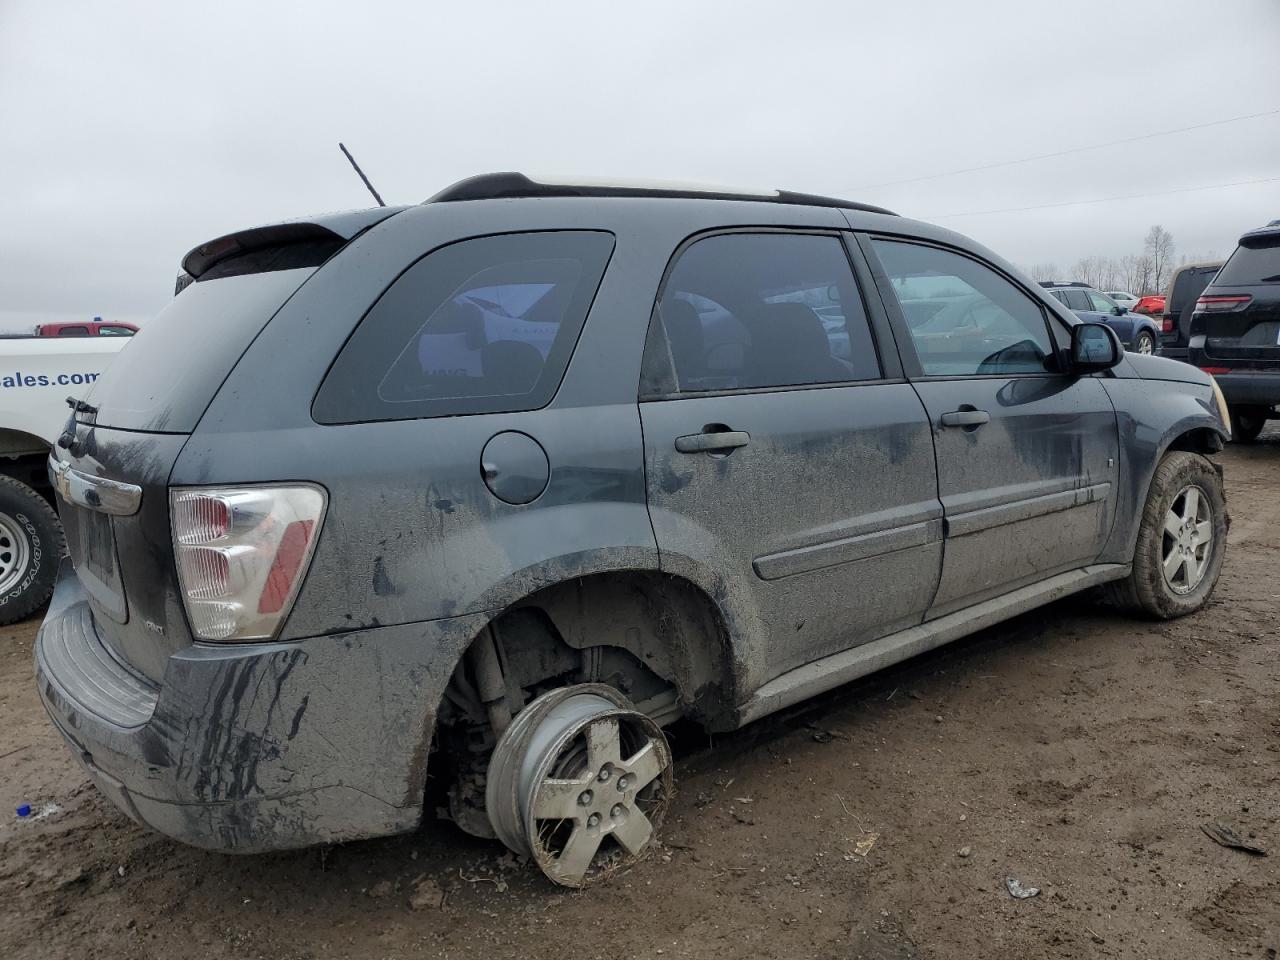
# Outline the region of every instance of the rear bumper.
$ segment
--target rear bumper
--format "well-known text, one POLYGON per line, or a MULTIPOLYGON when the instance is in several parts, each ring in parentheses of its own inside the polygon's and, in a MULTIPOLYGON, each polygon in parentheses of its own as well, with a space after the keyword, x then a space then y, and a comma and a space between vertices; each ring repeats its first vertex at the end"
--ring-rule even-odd
MULTIPOLYGON (((1272 406, 1280 404, 1280 369, 1274 373, 1242 370, 1223 374, 1216 374, 1215 378, 1229 404, 1272 406)), ((1206 363, 1213 363, 1221 365, 1222 361, 1207 360, 1206 363)))
POLYGON ((230 852, 258 852, 412 831, 421 819, 426 767, 437 707, 454 666, 482 618, 474 617, 354 631, 290 643, 196 645, 170 657, 162 684, 155 686, 120 662, 100 640, 86 596, 69 562, 65 560, 57 588, 36 642, 35 665, 40 695, 52 720, 99 788, 133 820, 185 843, 230 852))

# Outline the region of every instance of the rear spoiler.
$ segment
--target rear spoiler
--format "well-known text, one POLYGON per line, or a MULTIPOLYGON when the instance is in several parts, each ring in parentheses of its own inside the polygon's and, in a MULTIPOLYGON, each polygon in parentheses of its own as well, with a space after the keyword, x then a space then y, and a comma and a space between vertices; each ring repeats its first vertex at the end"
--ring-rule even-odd
MULTIPOLYGON (((181 262, 182 269, 175 286, 175 295, 210 272, 213 268, 230 260, 257 252, 280 251, 285 249, 312 246, 325 258, 358 234, 406 208, 405 206, 373 208, 329 214, 305 220, 290 221, 251 228, 228 234, 200 244, 185 255, 181 262)), ((252 267, 238 272, 255 272, 252 267)))

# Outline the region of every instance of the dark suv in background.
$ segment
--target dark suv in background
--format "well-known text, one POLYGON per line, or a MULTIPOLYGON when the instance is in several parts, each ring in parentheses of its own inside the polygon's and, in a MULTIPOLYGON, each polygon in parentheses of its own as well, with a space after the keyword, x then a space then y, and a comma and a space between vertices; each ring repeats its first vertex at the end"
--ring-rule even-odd
POLYGON ((1176 268, 1170 278, 1164 300, 1164 307, 1161 314, 1161 331, 1162 355, 1173 359, 1188 361, 1188 349, 1191 317, 1198 298, 1224 264, 1220 260, 1184 264, 1176 268))
POLYGON ((1089 322, 1104 323, 1115 331, 1127 350, 1141 354, 1152 354, 1158 352, 1160 332, 1155 322, 1145 315, 1134 313, 1107 295, 1085 283, 1070 281, 1042 281, 1041 286, 1045 287, 1051 295, 1082 319, 1089 322))
POLYGON ((1189 361, 1215 376, 1230 406, 1234 438, 1246 442, 1255 440, 1280 403, 1280 220, 1273 220, 1266 226, 1242 235, 1237 249, 1197 299, 1189 324, 1189 361))
POLYGON ((440 807, 463 829, 529 855, 556 882, 578 887, 645 852, 671 799, 672 761, 662 727, 682 717, 724 731, 1067 594, 1103 584, 1117 604, 1162 619, 1198 610, 1213 591, 1225 552, 1226 515, 1220 474, 1208 457, 1227 436, 1226 411, 1212 379, 1192 366, 1123 352, 1113 330, 1081 321, 1001 258, 960 235, 865 205, 799 194, 549 183, 501 173, 461 182, 417 207, 372 209, 250 229, 200 245, 182 261, 191 281, 78 402, 50 464, 70 552, 35 649, 38 688, 52 720, 100 788, 135 820, 184 841, 224 851, 252 852, 411 831, 440 807))

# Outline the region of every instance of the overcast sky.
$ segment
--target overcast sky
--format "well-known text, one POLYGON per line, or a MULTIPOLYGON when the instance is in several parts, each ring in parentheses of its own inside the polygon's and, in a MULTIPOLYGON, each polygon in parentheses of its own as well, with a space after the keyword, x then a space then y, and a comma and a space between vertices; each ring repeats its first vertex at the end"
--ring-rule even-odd
POLYGON ((1280 177, 1280 114, 1035 162, 893 186, 885 183, 1280 109, 1280 1, 1123 0, 924 2, 541 3, 172 2, 0 0, 0 327, 90 316, 144 321, 168 301, 181 255, 204 239, 257 223, 371 203, 335 144, 344 139, 388 203, 418 202, 458 178, 495 169, 670 178, 779 187, 870 201, 968 233, 1020 264, 1137 252, 1148 226, 1159 222, 1173 233, 1179 253, 1230 253, 1240 232, 1280 216, 1280 182, 1017 212, 992 211, 1280 177))

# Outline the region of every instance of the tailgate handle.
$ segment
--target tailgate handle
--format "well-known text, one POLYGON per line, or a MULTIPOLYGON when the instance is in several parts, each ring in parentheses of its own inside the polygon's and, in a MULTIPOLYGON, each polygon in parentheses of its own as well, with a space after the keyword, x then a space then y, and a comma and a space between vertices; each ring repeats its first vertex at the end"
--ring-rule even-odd
POLYGON ((49 474, 52 485, 62 498, 70 503, 106 514, 118 516, 130 516, 138 511, 142 496, 141 486, 99 477, 94 477, 71 468, 69 464, 58 460, 51 456, 49 460, 49 474))
POLYGON ((678 452, 690 454, 704 452, 730 452, 735 449, 746 446, 749 442, 749 433, 715 428, 705 429, 702 433, 680 436, 675 439, 675 447, 678 452))
POLYGON ((953 427, 976 428, 989 422, 991 418, 989 412, 970 408, 971 409, 962 409, 942 414, 940 420, 942 427, 953 427))

